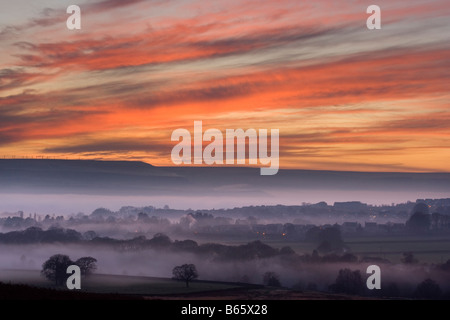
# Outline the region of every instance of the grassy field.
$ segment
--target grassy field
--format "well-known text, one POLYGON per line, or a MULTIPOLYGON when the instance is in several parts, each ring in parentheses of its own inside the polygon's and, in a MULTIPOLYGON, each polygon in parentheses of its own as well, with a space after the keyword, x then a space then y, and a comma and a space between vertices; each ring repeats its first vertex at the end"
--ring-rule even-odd
POLYGON ((440 237, 428 237, 424 236, 420 237, 404 236, 406 237, 392 237, 354 238, 350 238, 346 243, 353 253, 360 255, 366 255, 383 257, 388 259, 393 262, 399 262, 404 252, 412 252, 419 262, 439 263, 446 262, 450 257, 450 238, 440 237))
POLYGON ((190 288, 186 288, 184 283, 174 281, 170 279, 116 275, 93 275, 89 278, 82 281, 82 289, 70 291, 64 287, 56 287, 39 275, 39 271, 19 270, 0 270, 0 299, 39 300, 111 300, 134 299, 157 300, 275 300, 348 300, 373 299, 373 298, 321 292, 300 291, 284 288, 256 285, 246 285, 206 281, 195 281, 190 284, 190 288), (27 286, 19 286, 24 284, 27 286))
MULTIPOLYGON (((194 281, 190 283, 190 287, 186 288, 185 283, 166 278, 143 277, 133 276, 95 274, 81 280, 81 291, 97 293, 114 293, 144 295, 157 295, 182 294, 199 292, 218 291, 241 287, 240 285, 208 281, 194 281)), ((18 270, 0 270, 0 281, 7 283, 22 284, 46 288, 54 288, 53 284, 41 276, 38 271, 18 270)))
MULTIPOLYGON (((443 263, 450 259, 450 237, 440 236, 441 237, 404 235, 398 236, 362 236, 344 237, 345 245, 349 248, 351 252, 359 256, 381 257, 396 263, 400 262, 404 252, 412 252, 419 262, 436 263, 443 263)), ((293 250, 299 254, 311 254, 313 250, 317 247, 317 244, 308 242, 283 240, 263 239, 259 239, 269 245, 276 248, 281 248, 285 246, 290 246, 293 250)), ((214 240, 229 245, 237 245, 244 244, 255 239, 245 239, 238 238, 234 239, 226 238, 214 240)))

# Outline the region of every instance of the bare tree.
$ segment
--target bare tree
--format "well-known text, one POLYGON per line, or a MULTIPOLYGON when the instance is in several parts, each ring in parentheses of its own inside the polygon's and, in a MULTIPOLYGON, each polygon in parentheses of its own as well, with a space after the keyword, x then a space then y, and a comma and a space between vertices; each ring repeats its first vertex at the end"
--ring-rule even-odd
POLYGON ((174 267, 172 271, 173 275, 173 279, 183 281, 185 281, 186 285, 186 287, 189 287, 189 282, 194 279, 198 278, 198 273, 194 264, 182 264, 184 265, 174 267))
POLYGON ((361 295, 364 291, 365 286, 361 274, 359 270, 352 271, 346 268, 340 270, 336 279, 336 282, 330 286, 331 291, 338 293, 342 293, 356 295, 361 295))
POLYGON ((418 285, 413 295, 414 298, 421 299, 434 299, 432 300, 439 299, 442 295, 442 291, 440 287, 435 281, 430 279, 426 279, 418 285))
POLYGON ((276 287, 280 287, 281 285, 278 274, 274 272, 268 271, 263 276, 263 283, 266 285, 276 287))

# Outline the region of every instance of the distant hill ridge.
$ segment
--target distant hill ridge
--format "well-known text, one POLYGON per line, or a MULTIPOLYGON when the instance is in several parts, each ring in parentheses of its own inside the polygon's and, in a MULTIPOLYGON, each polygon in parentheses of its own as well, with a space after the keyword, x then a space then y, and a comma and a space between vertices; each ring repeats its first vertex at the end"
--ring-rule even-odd
POLYGON ((138 161, 61 160, 37 159, 0 159, 0 192, 5 193, 27 192, 40 193, 111 194, 149 195, 168 194, 192 194, 215 192, 258 192, 262 190, 287 189, 292 190, 397 190, 411 190, 419 192, 450 192, 450 173, 394 173, 297 170, 281 169, 275 176, 261 176, 259 168, 243 167, 157 167, 147 163, 138 161))

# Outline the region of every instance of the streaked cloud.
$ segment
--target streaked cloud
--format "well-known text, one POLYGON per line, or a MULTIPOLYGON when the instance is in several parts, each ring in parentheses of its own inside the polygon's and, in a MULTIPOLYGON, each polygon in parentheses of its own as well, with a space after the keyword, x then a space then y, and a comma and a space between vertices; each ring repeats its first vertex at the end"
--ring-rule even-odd
POLYGON ((301 2, 285 0, 275 2, 231 1, 128 1, 109 0, 82 2, 82 31, 72 33, 65 28, 65 2, 49 0, 20 16, 13 3, 2 9, 3 15, 9 10, 17 19, 4 19, 8 24, 0 24, 0 154, 22 156, 34 154, 116 159, 145 159, 153 164, 170 165, 171 130, 181 127, 192 129, 193 120, 204 120, 204 126, 219 128, 280 128, 281 167, 339 170, 404 171, 448 171, 447 159, 450 155, 450 117, 448 110, 450 99, 450 46, 448 40, 450 25, 450 4, 446 1, 381 1, 383 30, 370 31, 365 28, 367 1, 349 1, 337 3, 332 1, 301 2))

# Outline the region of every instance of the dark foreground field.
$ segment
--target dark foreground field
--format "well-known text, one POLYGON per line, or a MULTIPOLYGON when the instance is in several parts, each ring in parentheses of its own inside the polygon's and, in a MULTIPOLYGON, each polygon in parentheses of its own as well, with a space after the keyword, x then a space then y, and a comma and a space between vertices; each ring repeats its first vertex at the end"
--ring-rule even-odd
POLYGON ((210 281, 193 281, 187 289, 183 282, 178 282, 171 279, 163 278, 125 276, 119 275, 93 275, 82 281, 82 289, 70 291, 62 287, 56 287, 41 277, 37 271, 2 270, 0 278, 0 300, 144 300, 268 300, 345 300, 362 299, 353 296, 314 292, 303 292, 289 289, 239 283, 229 283, 210 281), (7 283, 6 279, 12 277, 16 279, 7 283), (23 280, 19 280, 17 276, 21 276, 23 280))
MULTIPOLYGON (((232 283, 209 281, 193 281, 187 289, 184 282, 180 282, 169 278, 163 278, 138 276, 94 274, 82 279, 80 292, 102 294, 114 294, 143 296, 181 294, 187 294, 201 292, 217 291, 243 287, 257 287, 254 285, 248 285, 236 283, 232 283)), ((56 287, 49 281, 40 275, 39 271, 29 270, 0 270, 0 281, 4 283, 9 283, 17 285, 26 285, 38 288, 58 290, 58 292, 64 292, 69 291, 63 287, 56 287)))
POLYGON ((281 288, 267 287, 254 288, 250 287, 239 287, 241 288, 227 289, 219 291, 201 292, 186 294, 177 294, 162 296, 146 296, 145 299, 151 300, 155 299, 172 300, 241 300, 367 300, 380 299, 378 298, 372 298, 337 294, 317 292, 305 292, 281 288))
POLYGON ((0 283, 0 300, 77 300, 141 300, 144 298, 136 295, 105 294, 91 293, 87 292, 67 291, 62 290, 38 287, 20 284, 10 284, 0 283))
POLYGON ((292 290, 267 287, 258 288, 241 286, 236 288, 211 291, 194 291, 191 293, 177 294, 155 295, 122 294, 112 293, 95 293, 83 291, 70 291, 66 290, 37 287, 26 285, 0 283, 0 300, 225 300, 229 301, 234 300, 365 300, 374 298, 367 298, 354 296, 313 292, 301 292, 292 290))

